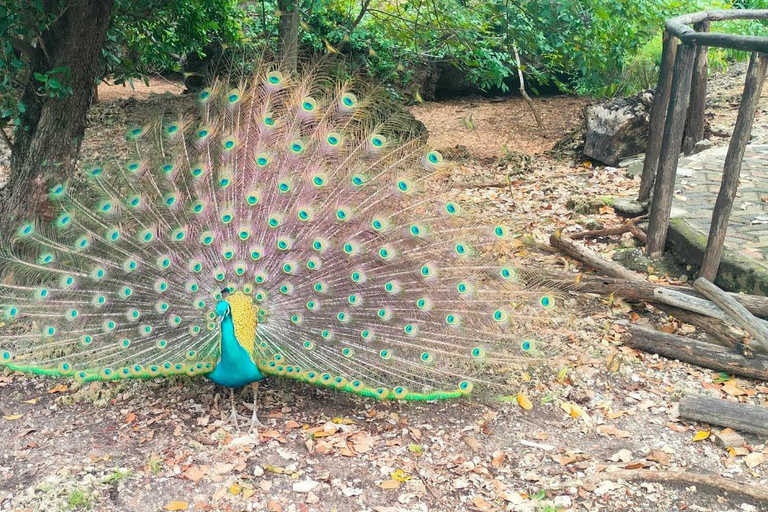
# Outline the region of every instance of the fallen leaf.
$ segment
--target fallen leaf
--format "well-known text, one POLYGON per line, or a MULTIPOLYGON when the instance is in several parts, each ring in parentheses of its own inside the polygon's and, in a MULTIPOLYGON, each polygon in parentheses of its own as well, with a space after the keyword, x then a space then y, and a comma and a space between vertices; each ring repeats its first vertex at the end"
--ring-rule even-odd
POLYGON ((516 395, 517 402, 522 409, 527 410, 531 410, 533 407, 533 405, 529 398, 522 392, 518 392, 517 397, 516 395))
POLYGON ((610 457, 609 460, 616 462, 621 462, 628 463, 632 458, 632 452, 626 449, 621 449, 610 457))
POLYGON ((396 489, 400 487, 401 483, 402 482, 392 479, 390 480, 386 480, 382 482, 379 486, 383 489, 396 489))
POLYGON ((197 466, 192 466, 183 473, 184 477, 196 483, 197 483, 203 478, 204 474, 202 470, 197 466))
POLYGON ((61 384, 57 386, 56 386, 48 391, 49 394, 62 393, 67 391, 69 387, 65 384, 61 384))
POLYGON ((478 496, 473 499, 473 503, 478 509, 483 511, 490 510, 493 506, 487 501, 483 498, 479 496, 478 496))
POLYGON ((598 431, 604 434, 608 435, 613 436, 620 439, 631 438, 631 433, 627 431, 619 429, 614 425, 602 425, 598 427, 598 431))
POLYGON ((747 466, 752 469, 760 465, 764 462, 765 458, 762 452, 754 452, 744 457, 744 461, 747 466))
POLYGON ((399 482, 406 482, 410 480, 411 476, 406 473, 401 469, 398 469, 390 473, 390 477, 394 480, 398 481, 399 482))
POLYGON ((174 501, 169 503, 164 506, 164 510, 171 511, 183 511, 188 510, 189 506, 188 502, 178 501, 174 501))
POLYGON ((468 436, 464 438, 465 443, 475 452, 480 452, 484 449, 483 448, 482 444, 475 438, 471 436, 468 436))
POLYGON ((706 439, 710 436, 710 431, 700 431, 696 432, 692 439, 692 441, 702 441, 706 439))
POLYGON ((22 418, 23 416, 23 414, 11 414, 13 415, 4 416, 3 418, 8 421, 14 421, 22 418))
POLYGON ((741 388, 736 384, 734 380, 729 380, 723 384, 721 389, 731 396, 742 396, 747 394, 747 391, 741 388))

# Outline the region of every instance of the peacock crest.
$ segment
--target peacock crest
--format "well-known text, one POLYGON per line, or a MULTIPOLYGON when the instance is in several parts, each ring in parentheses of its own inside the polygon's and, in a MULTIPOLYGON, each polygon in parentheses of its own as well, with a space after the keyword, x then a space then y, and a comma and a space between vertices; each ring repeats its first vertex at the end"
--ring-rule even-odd
POLYGON ((24 220, 0 250, 0 362, 12 369, 74 378, 80 381, 209 374, 220 359, 221 343, 215 305, 224 298, 230 305, 237 338, 261 371, 377 398, 428 399, 460 396, 479 389, 503 394, 530 362, 545 356, 556 329, 555 298, 537 278, 507 261, 516 235, 506 225, 482 225, 450 196, 443 157, 408 132, 403 115, 380 108, 374 93, 364 99, 353 82, 337 83, 312 74, 298 78, 264 66, 239 83, 221 82, 196 94, 201 113, 195 118, 167 115, 153 124, 131 127, 126 135, 135 155, 129 160, 96 163, 84 169, 80 180, 52 185, 49 198, 60 210, 54 221, 24 220))

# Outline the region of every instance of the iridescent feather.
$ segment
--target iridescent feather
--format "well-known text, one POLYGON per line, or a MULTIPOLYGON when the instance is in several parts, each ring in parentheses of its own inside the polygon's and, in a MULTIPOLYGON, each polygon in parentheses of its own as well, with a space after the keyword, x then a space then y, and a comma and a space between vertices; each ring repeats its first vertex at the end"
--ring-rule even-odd
POLYGON ((511 254, 514 235, 505 225, 482 225, 449 198, 444 178, 449 169, 440 155, 407 131, 405 118, 354 92, 350 83, 330 83, 315 76, 291 77, 264 65, 249 79, 233 85, 222 81, 196 94, 201 108, 199 118, 166 116, 154 124, 129 129, 128 138, 136 153, 129 161, 108 161, 83 170, 88 185, 72 191, 68 183, 54 184, 49 195, 61 212, 53 222, 24 221, 0 252, 0 363, 16 370, 76 378, 81 381, 210 374, 223 358, 217 304, 230 298, 237 313, 233 331, 258 371, 377 398, 424 399, 456 397, 480 390, 502 395, 529 365, 546 357, 557 330, 556 300, 541 280, 492 255, 511 254))

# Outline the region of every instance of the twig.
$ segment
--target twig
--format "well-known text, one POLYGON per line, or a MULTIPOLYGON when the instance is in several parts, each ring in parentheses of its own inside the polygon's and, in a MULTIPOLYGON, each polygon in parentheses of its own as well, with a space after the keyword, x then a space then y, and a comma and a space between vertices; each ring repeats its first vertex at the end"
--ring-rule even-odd
POLYGON ((516 43, 512 45, 513 47, 520 84, 519 90, 522 96, 532 111, 539 129, 543 129, 543 125, 534 103, 527 93, 525 88, 525 84, 521 61, 516 43))
MULTIPOLYGON (((581 481, 585 483, 598 483, 604 481, 622 480, 627 481, 642 481, 696 485, 726 492, 763 502, 768 502, 768 489, 733 481, 715 474, 701 474, 689 472, 681 472, 650 470, 631 470, 619 469, 619 470, 591 475, 581 481)), ((570 487, 578 484, 578 481, 570 481, 563 484, 561 488, 570 487)))

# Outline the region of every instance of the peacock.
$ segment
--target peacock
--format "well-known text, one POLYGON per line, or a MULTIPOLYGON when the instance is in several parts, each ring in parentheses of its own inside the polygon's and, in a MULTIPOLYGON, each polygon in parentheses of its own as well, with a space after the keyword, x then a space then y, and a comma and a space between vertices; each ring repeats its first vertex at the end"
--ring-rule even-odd
MULTIPOLYGON (((56 212, 47 219, 25 219, 11 228, 0 249, 0 367, 86 382, 182 375, 203 376, 230 389, 257 384, 268 376, 278 376, 377 399, 430 400, 475 396, 505 397, 533 362, 545 358, 557 332, 552 313, 557 298, 537 274, 512 264, 510 255, 520 236, 507 226, 482 223, 451 191, 449 163, 410 128, 408 118, 359 81, 332 79, 312 70, 304 74, 281 72, 279 66, 263 63, 245 78, 219 80, 196 92, 198 114, 169 112, 153 122, 129 128, 126 136, 131 155, 83 165, 74 177, 50 187, 48 200, 56 212)), ((259 424, 255 406, 252 426, 259 424)))

